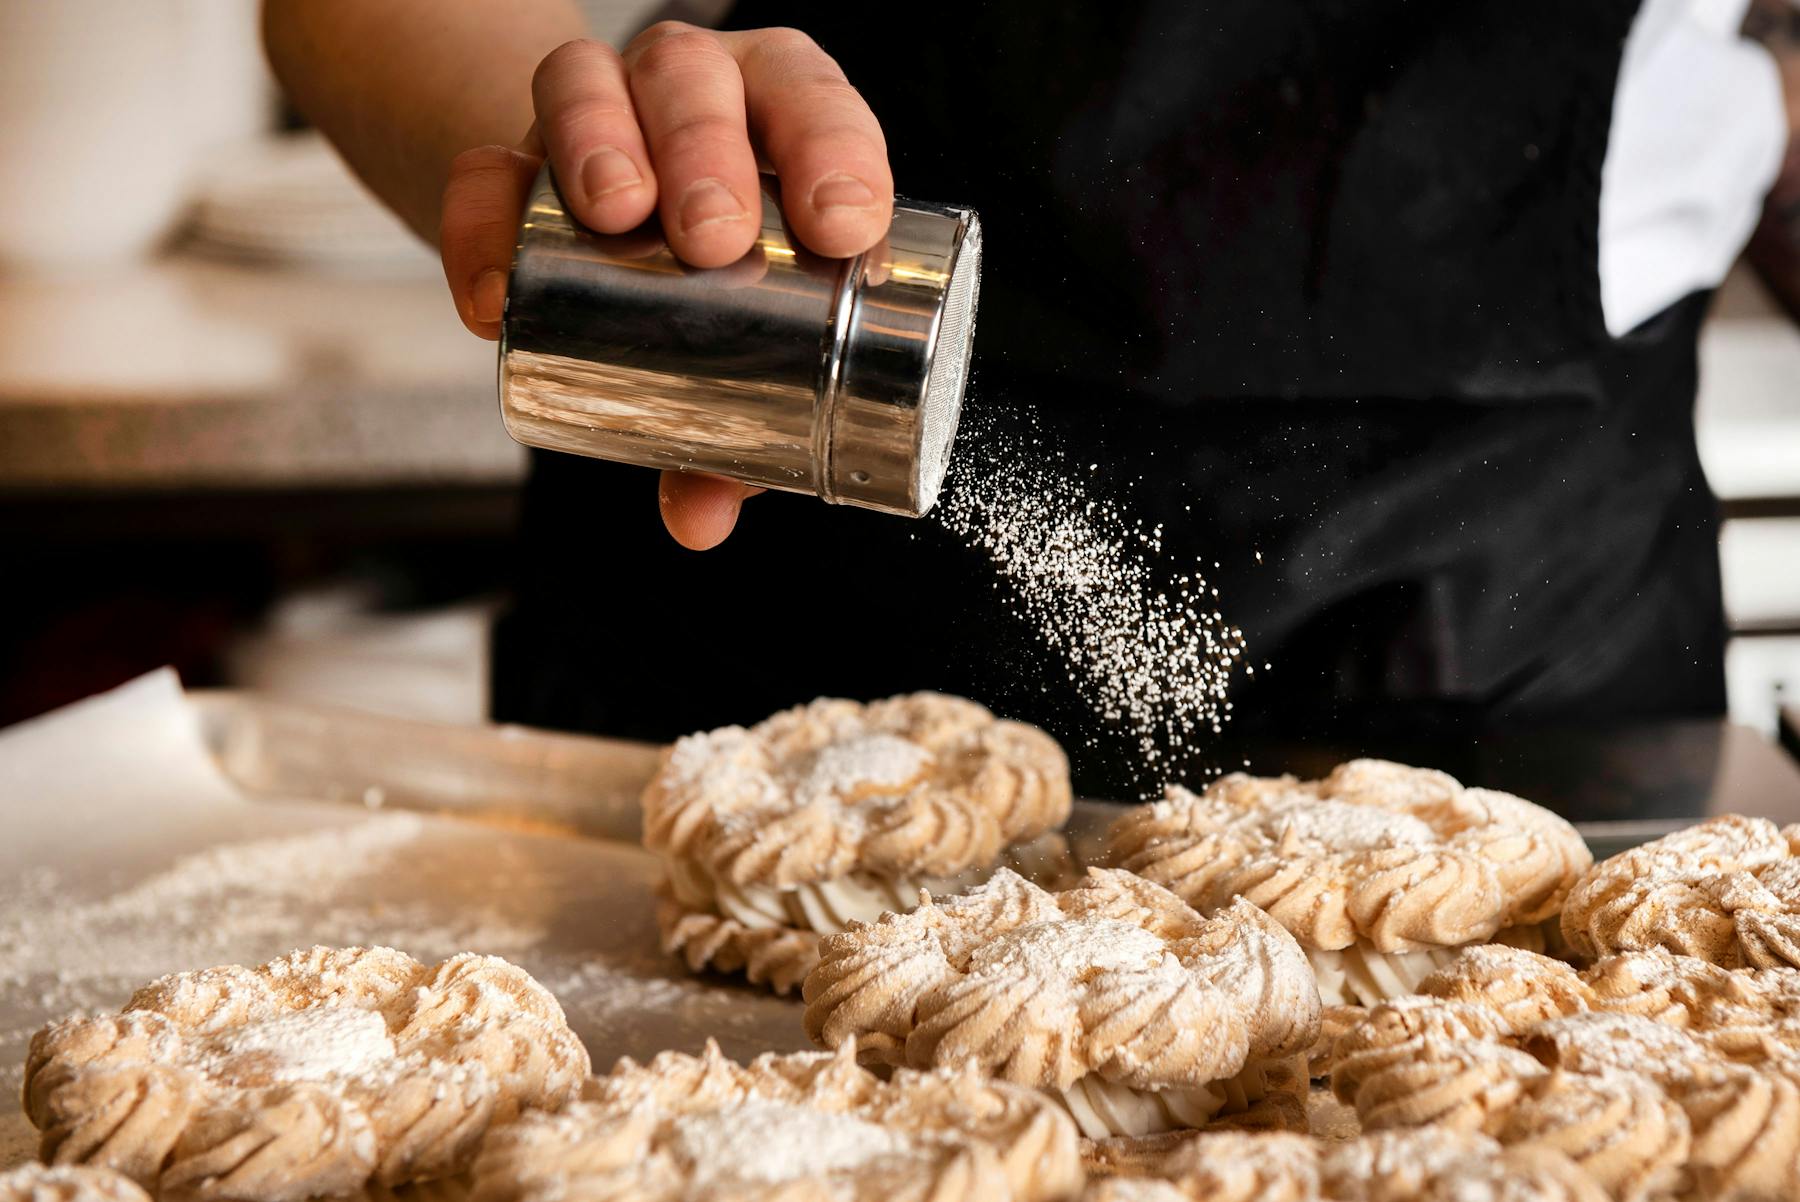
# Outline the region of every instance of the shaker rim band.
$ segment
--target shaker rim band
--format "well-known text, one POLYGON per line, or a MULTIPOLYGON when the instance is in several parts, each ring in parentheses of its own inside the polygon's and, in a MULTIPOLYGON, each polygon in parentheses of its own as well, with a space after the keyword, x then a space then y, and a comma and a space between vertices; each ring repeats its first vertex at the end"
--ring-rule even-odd
POLYGON ((849 341, 852 315, 857 301, 858 285, 866 265, 866 253, 859 253, 843 262, 837 291, 823 339, 822 362, 814 415, 813 454, 817 495, 828 503, 842 503, 837 492, 833 467, 833 426, 836 408, 843 384, 844 360, 849 341))

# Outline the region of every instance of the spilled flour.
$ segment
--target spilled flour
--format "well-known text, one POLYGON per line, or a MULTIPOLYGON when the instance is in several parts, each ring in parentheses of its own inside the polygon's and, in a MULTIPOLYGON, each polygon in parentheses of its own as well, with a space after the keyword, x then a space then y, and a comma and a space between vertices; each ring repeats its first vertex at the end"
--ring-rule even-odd
POLYGON ((1230 682, 1238 667, 1251 674, 1243 632, 1226 621, 1200 564, 1183 565, 1164 555, 1161 526, 1147 527, 1084 485, 1082 468, 1035 434, 1010 435, 970 415, 936 517, 949 531, 987 556, 1010 591, 1011 605, 1065 664, 1069 681, 1103 722, 1125 732, 1141 757, 1146 783, 1157 786, 1176 776, 1209 734, 1219 734, 1231 717, 1230 682))

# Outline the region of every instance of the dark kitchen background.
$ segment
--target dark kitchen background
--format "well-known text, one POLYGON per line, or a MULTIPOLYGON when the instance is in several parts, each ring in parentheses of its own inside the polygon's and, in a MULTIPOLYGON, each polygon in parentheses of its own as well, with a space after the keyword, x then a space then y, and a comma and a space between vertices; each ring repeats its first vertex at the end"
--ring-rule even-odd
MULTIPOLYGON (((467 335, 455 318, 435 257, 361 190, 320 137, 294 127, 263 64, 251 0, 65 0, 8 6, 0 21, 0 453, 0 615, 0 724, 18 720, 172 662, 190 685, 236 685, 403 715, 472 722, 486 715, 488 628, 508 578, 507 550, 526 458, 497 420, 494 348, 467 335)), ((1728 518, 1720 544, 1732 636, 1728 665, 1731 718, 1773 737, 1783 702, 1800 703, 1800 324, 1800 266, 1767 255, 1738 267, 1720 290, 1704 336, 1698 434, 1708 476, 1728 518)), ((648 4, 592 4, 598 35, 625 38, 647 18, 648 4)), ((1800 66, 1790 46, 1784 67, 1790 106, 1800 106, 1800 66)))

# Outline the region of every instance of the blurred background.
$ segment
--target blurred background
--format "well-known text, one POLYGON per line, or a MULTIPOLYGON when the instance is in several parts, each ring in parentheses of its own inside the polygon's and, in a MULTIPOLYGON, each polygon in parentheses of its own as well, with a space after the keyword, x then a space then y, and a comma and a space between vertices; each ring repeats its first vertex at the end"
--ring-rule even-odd
MULTIPOLYGON (((10 723, 171 662, 191 685, 240 684, 409 714, 472 722, 486 713, 486 628, 501 591, 525 457, 498 421, 494 346, 467 335, 456 318, 436 256, 363 190, 324 141, 287 110, 263 59, 255 0, 73 0, 0 6, 0 541, 7 566, 0 613, 0 724, 10 723)), ((646 0, 602 0, 588 5, 599 36, 627 37, 645 21, 646 0)))
MULTIPOLYGON (((0 724, 18 720, 172 662, 190 685, 238 685, 406 715, 475 722, 486 714, 488 626, 503 595, 525 453, 503 434, 494 398, 494 348, 463 332, 433 255, 365 194, 325 144, 288 113, 263 63, 252 0, 61 0, 0 7, 0 516, 5 582, 0 640, 0 724)), ((1774 734, 1782 706, 1800 698, 1800 264, 1766 254, 1737 268, 1720 291, 1703 342, 1698 434, 1708 476, 1728 516, 1720 547, 1733 635, 1727 670, 1733 718, 1774 734)), ((596 35, 619 41, 647 21, 649 3, 592 3, 596 35)), ((1786 70, 1789 104, 1800 109, 1800 65, 1786 70)))

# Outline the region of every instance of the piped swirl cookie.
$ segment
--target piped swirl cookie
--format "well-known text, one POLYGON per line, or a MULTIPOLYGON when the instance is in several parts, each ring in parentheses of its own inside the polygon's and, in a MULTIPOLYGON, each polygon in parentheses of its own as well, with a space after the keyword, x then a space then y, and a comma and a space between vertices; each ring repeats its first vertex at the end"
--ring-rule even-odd
POLYGON ((1091 1152, 1089 1164, 1095 1175, 1083 1202, 1134 1202, 1138 1199, 1181 1202, 1602 1202, 1607 1196, 1584 1172, 1556 1150, 1523 1145, 1506 1147, 1483 1135, 1440 1128, 1408 1131, 1386 1131, 1339 1143, 1288 1133, 1206 1133, 1127 1145, 1099 1145, 1091 1152))
POLYGON ((65 1020, 39 1032, 29 1048, 24 1087, 25 1112, 39 1131, 45 1161, 111 1167, 161 1195, 280 1202, 443 1176, 466 1167, 488 1125, 509 1120, 524 1107, 556 1107, 574 1099, 589 1070, 588 1058, 555 999, 522 970, 497 958, 463 954, 429 967, 392 948, 300 950, 253 969, 229 966, 165 977, 139 990, 116 1016, 65 1020))
POLYGON ((915 905, 921 888, 953 893, 1002 863, 1031 873, 1054 868, 1064 844, 1052 831, 1066 822, 1072 800, 1066 758, 1054 741, 1034 727, 998 719, 974 701, 920 692, 867 704, 826 698, 780 713, 752 727, 728 727, 683 738, 672 747, 643 797, 645 846, 663 860, 668 874, 658 918, 666 951, 682 956, 691 968, 740 972, 785 994, 816 964, 817 936, 915 905))
POLYGON ((562 1202, 566 1199, 630 1199, 634 1202, 729 1202, 753 1199, 798 1202, 1053 1202, 1078 1192, 1083 1178, 1076 1132, 1065 1114, 1035 1091, 993 1082, 968 1069, 928 1073, 901 1071, 885 1082, 856 1063, 853 1044, 838 1053, 767 1054, 745 1066, 725 1059, 711 1042, 701 1057, 665 1052, 644 1066, 624 1059, 611 1073, 590 1083, 583 1099, 557 1114, 531 1114, 489 1135, 474 1166, 474 1202, 562 1202))
POLYGON ((1006 870, 962 896, 861 924, 821 940, 821 963, 805 980, 805 1026, 813 1041, 834 1048, 854 1039, 865 1058, 915 1068, 971 1062, 997 1078, 1046 1090, 1069 1110, 1087 1137, 1138 1136, 1202 1125, 1222 1111, 1247 1109, 1275 1093, 1305 1090, 1305 1067, 1296 1063, 1319 1031, 1318 997, 1305 956, 1289 934, 1254 906, 1240 900, 1211 918, 1202 917, 1167 890, 1126 872, 1093 868, 1081 886, 1052 894, 1006 870))
POLYGON ((1583 971, 1516 949, 1484 946, 1465 953, 1454 965, 1422 981, 1420 994, 1383 1004, 1337 1042, 1331 1085, 1341 1099, 1354 1104, 1365 1130, 1429 1126, 1487 1133, 1505 1144, 1552 1147, 1574 1160, 1620 1202, 1665 1198, 1800 1197, 1800 1030, 1800 971, 1727 970, 1690 958, 1645 951, 1606 958, 1583 971))
POLYGON ((1800 967, 1800 826, 1779 828, 1765 819, 1728 815, 1708 820, 1612 857, 1589 870, 1571 891, 1562 918, 1563 933, 1576 954, 1589 958, 1619 951, 1658 949, 1694 957, 1725 967, 1800 967))
POLYGON ((1164 885, 1203 912, 1215 912, 1241 896, 1258 905, 1294 935, 1313 963, 1325 1005, 1365 1006, 1412 992, 1421 978, 1449 961, 1459 947, 1495 940, 1543 949, 1541 923, 1557 914, 1567 892, 1592 858, 1571 825, 1552 813, 1507 793, 1465 788, 1442 772, 1365 759, 1343 763, 1322 781, 1226 775, 1199 794, 1173 786, 1164 800, 1136 808, 1119 819, 1110 832, 1107 861, 1164 885))

